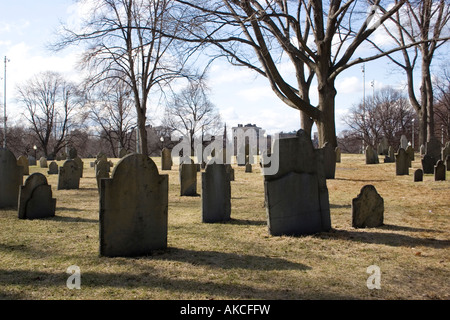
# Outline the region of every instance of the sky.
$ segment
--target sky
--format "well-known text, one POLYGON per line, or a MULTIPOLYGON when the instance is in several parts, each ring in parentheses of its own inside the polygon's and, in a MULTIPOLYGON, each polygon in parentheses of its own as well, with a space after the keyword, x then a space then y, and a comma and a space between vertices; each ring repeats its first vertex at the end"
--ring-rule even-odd
MULTIPOLYGON (((55 33, 61 22, 73 21, 81 17, 75 0, 20 0, 16 1, 0 0, 0 98, 2 107, 4 102, 5 67, 4 60, 6 55, 8 60, 6 64, 6 99, 8 122, 22 122, 24 109, 15 100, 16 94, 15 89, 18 84, 22 83, 41 71, 57 71, 74 80, 78 79, 80 73, 75 69, 79 54, 76 48, 56 53, 48 50, 47 45, 55 37, 55 33)), ((210 99, 218 108, 224 122, 230 127, 240 124, 254 124, 266 130, 269 134, 298 130, 300 126, 299 113, 281 102, 272 91, 267 80, 244 68, 233 67, 225 63, 219 62, 212 65, 209 75, 210 99)), ((362 72, 361 65, 357 65, 339 75, 336 82, 338 94, 336 98, 336 129, 337 133, 347 129, 342 120, 350 108, 372 94, 373 90, 378 90, 385 86, 389 85, 405 90, 405 76, 385 59, 364 64, 365 73, 362 72)), ((311 104, 318 104, 313 87, 311 104)), ((150 109, 149 117, 155 116, 150 109)))

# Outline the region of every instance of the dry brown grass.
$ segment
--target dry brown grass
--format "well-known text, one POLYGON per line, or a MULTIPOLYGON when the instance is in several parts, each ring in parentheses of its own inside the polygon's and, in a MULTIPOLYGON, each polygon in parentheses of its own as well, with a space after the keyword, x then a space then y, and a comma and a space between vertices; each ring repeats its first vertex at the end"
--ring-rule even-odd
MULTIPOLYGON (((201 224, 201 197, 179 197, 178 169, 175 165, 169 173, 169 211, 168 249, 149 256, 136 258, 107 258, 98 256, 98 196, 93 170, 89 166, 90 159, 85 159, 85 168, 80 190, 56 191, 57 176, 47 176, 58 204, 55 218, 29 221, 17 219, 17 210, 0 210, 0 299, 152 299, 167 300, 190 299, 392 299, 449 299, 449 253, 450 177, 444 182, 434 182, 432 175, 425 175, 424 182, 412 183, 412 176, 395 176, 395 164, 364 165, 363 155, 345 155, 337 166, 336 179, 327 181, 330 196, 332 228, 330 232, 304 237, 273 237, 268 235, 263 197, 263 179, 257 166, 252 174, 244 173, 244 167, 235 166, 236 181, 232 182, 232 222, 213 224, 201 224), (379 228, 355 229, 351 227, 351 201, 365 184, 373 184, 385 201, 385 225, 379 228), (381 290, 369 290, 365 284, 369 275, 365 272, 369 265, 379 265, 381 272, 381 290), (81 267, 81 290, 68 290, 66 269, 73 264, 81 267)), ((31 166, 31 173, 38 171, 46 174, 46 170, 31 166)), ((417 158, 410 172, 421 165, 417 158)), ((201 193, 201 180, 199 175, 198 192, 201 193)))

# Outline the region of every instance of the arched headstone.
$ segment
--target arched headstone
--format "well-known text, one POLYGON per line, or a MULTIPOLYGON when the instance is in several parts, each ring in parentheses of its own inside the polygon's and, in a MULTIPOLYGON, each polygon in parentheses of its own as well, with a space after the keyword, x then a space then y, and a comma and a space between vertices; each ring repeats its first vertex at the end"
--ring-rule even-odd
POLYGON ((29 175, 29 162, 27 157, 25 156, 20 156, 17 161, 17 163, 18 165, 23 167, 23 174, 25 175, 29 175))
POLYGON ((80 177, 80 170, 78 166, 74 160, 66 160, 63 165, 59 169, 58 180, 58 184, 57 189, 62 190, 79 189, 80 177))
POLYGON ((52 198, 52 193, 51 186, 48 185, 46 177, 40 173, 34 173, 26 179, 24 186, 21 186, 19 196, 18 215, 19 219, 35 219, 51 217, 55 216, 56 206, 56 199, 52 198))

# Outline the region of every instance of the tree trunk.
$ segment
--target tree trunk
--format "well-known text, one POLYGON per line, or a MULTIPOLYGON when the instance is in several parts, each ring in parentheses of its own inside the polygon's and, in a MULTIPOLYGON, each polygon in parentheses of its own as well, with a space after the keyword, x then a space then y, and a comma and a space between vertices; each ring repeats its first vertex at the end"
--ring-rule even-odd
POLYGON ((147 135, 146 126, 145 128, 146 123, 146 119, 145 114, 142 109, 139 109, 137 113, 138 113, 138 126, 139 134, 140 142, 139 140, 140 152, 142 154, 148 156, 147 135))
POLYGON ((337 143, 335 123, 335 97, 337 92, 335 88, 333 80, 329 80, 321 81, 318 78, 319 84, 319 88, 318 92, 319 98, 319 108, 321 112, 321 118, 315 122, 318 128, 319 142, 319 148, 323 147, 323 146, 327 141, 333 148, 337 148, 337 143))
POLYGON ((301 129, 305 131, 310 136, 312 136, 312 127, 314 123, 313 119, 310 118, 305 112, 301 111, 300 111, 301 129))
POLYGON ((424 114, 423 109, 418 112, 419 124, 419 146, 424 145, 425 147, 427 140, 427 113, 425 113, 424 114))

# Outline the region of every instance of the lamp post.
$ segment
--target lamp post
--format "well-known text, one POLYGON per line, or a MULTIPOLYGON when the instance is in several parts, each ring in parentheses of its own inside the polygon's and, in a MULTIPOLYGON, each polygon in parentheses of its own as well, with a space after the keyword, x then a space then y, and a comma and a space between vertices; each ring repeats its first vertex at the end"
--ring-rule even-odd
POLYGON ((34 157, 36 160, 37 152, 37 146, 35 145, 33 146, 34 152, 34 157))
POLYGON ((6 70, 7 62, 11 61, 5 56, 4 59, 4 100, 4 136, 3 147, 6 148, 7 146, 7 125, 6 106, 6 101, 7 103, 6 96, 6 70))
POLYGON ((412 119, 412 147, 414 150, 414 125, 415 119, 412 119))

